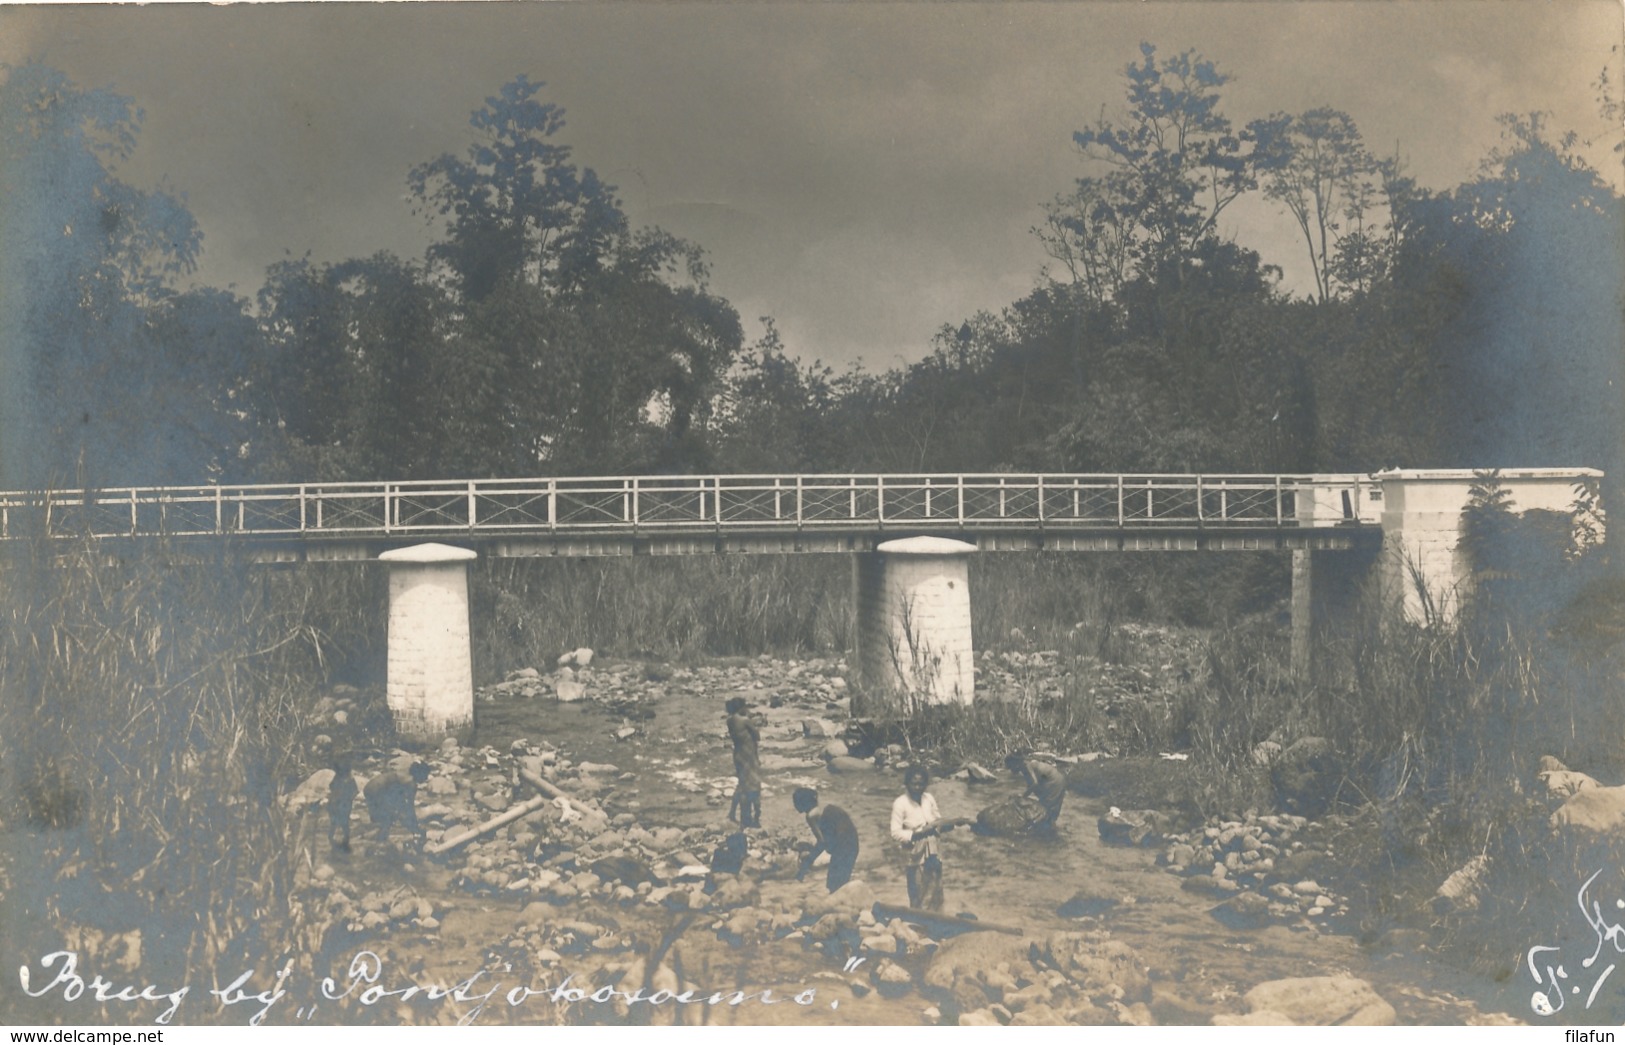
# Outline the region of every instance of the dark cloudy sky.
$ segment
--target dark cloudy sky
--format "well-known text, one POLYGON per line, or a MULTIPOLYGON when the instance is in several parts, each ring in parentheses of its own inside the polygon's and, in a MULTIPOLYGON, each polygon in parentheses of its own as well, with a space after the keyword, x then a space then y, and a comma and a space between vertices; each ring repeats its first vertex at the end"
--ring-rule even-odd
MULTIPOLYGON (((1497 112, 1549 110, 1556 125, 1600 140, 1590 155, 1622 183, 1590 86, 1606 64, 1618 79, 1622 8, 1618 0, 1206 3, 471 3, 0 7, 0 62, 45 61, 87 86, 110 86, 135 98, 147 114, 137 154, 121 173, 143 187, 163 180, 184 195, 206 236, 199 282, 257 291, 267 265, 291 253, 333 261, 386 249, 419 257, 429 233, 403 196, 410 167, 469 142, 468 114, 517 73, 549 84, 544 97, 565 107, 574 158, 618 186, 635 223, 660 225, 707 248, 715 286, 748 320, 771 314, 796 354, 881 367, 923 355, 936 328, 1009 303, 1031 288, 1045 260, 1029 232, 1043 205, 1085 171, 1071 133, 1122 104, 1122 70, 1147 40, 1166 53, 1196 47, 1235 78, 1224 93, 1232 121, 1326 105, 1349 111, 1375 149, 1400 152, 1423 185, 1444 189, 1470 177, 1498 137, 1497 112)), ((1260 202, 1227 210, 1228 231, 1286 269, 1292 287, 1302 266, 1290 226, 1260 202)))

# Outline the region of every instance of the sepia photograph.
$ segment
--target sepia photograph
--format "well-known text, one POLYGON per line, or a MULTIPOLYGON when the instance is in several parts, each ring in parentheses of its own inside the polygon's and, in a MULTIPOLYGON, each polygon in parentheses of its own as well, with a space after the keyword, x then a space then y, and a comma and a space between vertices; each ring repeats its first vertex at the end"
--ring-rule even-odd
POLYGON ((1609 524, 1625 514, 1625 11, 1616 0, 880 2, 432 2, 0 5, 0 1023, 39 1029, 216 1027, 1107 1027, 1550 1027, 1574 1042, 1625 1019, 1625 722, 1625 562, 1609 524))

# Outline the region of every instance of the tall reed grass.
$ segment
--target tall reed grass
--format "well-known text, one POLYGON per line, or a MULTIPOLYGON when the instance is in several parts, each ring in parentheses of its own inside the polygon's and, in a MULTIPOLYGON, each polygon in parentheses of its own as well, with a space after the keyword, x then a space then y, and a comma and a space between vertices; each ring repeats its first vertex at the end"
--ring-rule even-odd
MULTIPOLYGON (((299 829, 276 799, 298 773, 303 709, 322 680, 335 608, 355 601, 356 578, 330 572, 283 574, 245 565, 227 551, 207 562, 185 564, 180 548, 120 549, 88 543, 13 556, 0 567, 0 762, 4 767, 3 820, 9 888, 0 904, 0 931, 14 960, 34 960, 63 946, 80 951, 81 962, 155 983, 191 984, 196 995, 256 968, 265 987, 280 967, 316 954, 315 923, 295 887, 300 848, 289 843, 299 829)), ((40 1002, 21 1008, 15 976, 6 976, 6 1006, 38 1022, 40 1002)), ((191 1019, 214 1009, 206 996, 187 1007, 191 1019)), ((83 1019, 84 1003, 68 1010, 83 1019)))

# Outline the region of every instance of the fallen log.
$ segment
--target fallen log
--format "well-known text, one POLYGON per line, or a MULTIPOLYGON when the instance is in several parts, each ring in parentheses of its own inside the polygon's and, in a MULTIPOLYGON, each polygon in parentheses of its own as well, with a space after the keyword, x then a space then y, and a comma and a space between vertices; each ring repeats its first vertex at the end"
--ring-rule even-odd
POLYGON ((905 906, 876 902, 871 911, 877 919, 899 919, 920 924, 930 929, 935 928, 950 929, 963 932, 980 931, 991 931, 1009 935, 1024 936, 1024 930, 1019 927, 955 916, 905 906))
POLYGON ((424 852, 430 856, 440 855, 464 845, 553 802, 553 797, 544 795, 512 807, 488 821, 461 834, 425 848, 424 852))
POLYGON ((542 777, 524 768, 518 768, 517 774, 520 780, 538 790, 541 794, 550 798, 561 798, 571 801, 580 801, 542 777))

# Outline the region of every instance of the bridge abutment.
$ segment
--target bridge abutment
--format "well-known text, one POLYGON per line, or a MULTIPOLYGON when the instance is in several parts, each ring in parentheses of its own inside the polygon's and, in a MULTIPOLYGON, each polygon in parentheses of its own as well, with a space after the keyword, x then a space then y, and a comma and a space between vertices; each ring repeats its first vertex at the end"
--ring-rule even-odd
POLYGON ((399 734, 425 741, 460 733, 472 727, 474 706, 467 563, 478 556, 470 550, 431 543, 387 551, 378 557, 389 566, 387 702, 399 734))
MULTIPOLYGON (((1376 474, 1383 487, 1383 550, 1378 570, 1384 602, 1411 623, 1449 623, 1455 620, 1465 599, 1471 596, 1473 566, 1462 544, 1464 510, 1471 499, 1471 488, 1478 480, 1475 471, 1466 469, 1396 470, 1376 474)), ((1602 477, 1600 471, 1587 468, 1513 469, 1499 471, 1495 481, 1511 495, 1508 508, 1518 514, 1533 510, 1568 512, 1573 508, 1578 483, 1602 477)))
POLYGON ((854 577, 860 690, 867 697, 901 695, 911 702, 930 704, 969 703, 974 699, 975 671, 968 578, 968 558, 977 546, 942 537, 917 537, 883 542, 872 552, 855 556, 854 577))

